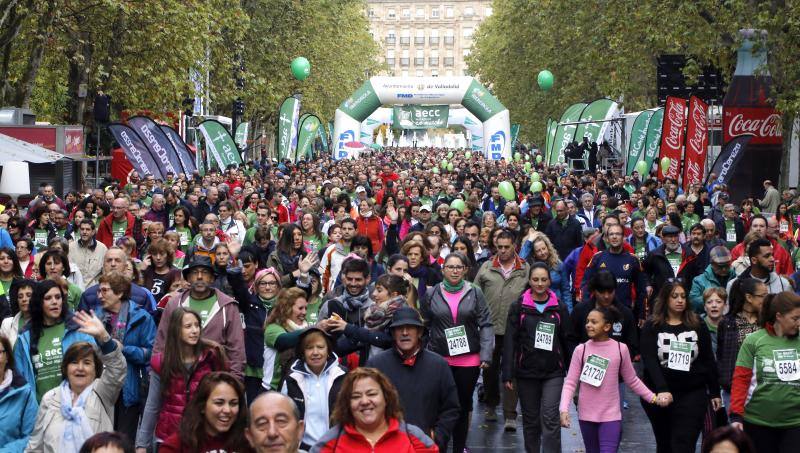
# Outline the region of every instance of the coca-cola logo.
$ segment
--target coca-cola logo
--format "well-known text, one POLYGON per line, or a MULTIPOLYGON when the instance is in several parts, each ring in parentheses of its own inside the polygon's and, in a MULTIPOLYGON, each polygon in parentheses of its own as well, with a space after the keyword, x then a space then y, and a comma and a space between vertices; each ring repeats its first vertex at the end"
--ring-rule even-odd
MULTIPOLYGON (((705 110, 699 101, 691 103, 690 117, 692 121, 689 125, 694 124, 692 137, 688 137, 687 143, 689 144, 687 152, 690 150, 694 153, 700 155, 703 153, 703 144, 707 137, 707 118, 705 110)), ((687 172, 689 171, 687 167, 687 172)))
POLYGON ((669 129, 663 141, 673 150, 679 150, 681 145, 681 137, 684 125, 684 104, 677 102, 670 102, 668 105, 667 117, 668 121, 664 124, 667 124, 669 129))
POLYGON ((741 112, 732 117, 728 123, 728 136, 732 138, 743 135, 755 135, 756 137, 773 138, 778 138, 782 137, 782 127, 781 116, 777 113, 773 113, 765 118, 751 118, 745 117, 741 112))
POLYGON ((685 179, 688 184, 692 184, 700 182, 701 169, 697 161, 690 160, 686 162, 685 173, 685 179))

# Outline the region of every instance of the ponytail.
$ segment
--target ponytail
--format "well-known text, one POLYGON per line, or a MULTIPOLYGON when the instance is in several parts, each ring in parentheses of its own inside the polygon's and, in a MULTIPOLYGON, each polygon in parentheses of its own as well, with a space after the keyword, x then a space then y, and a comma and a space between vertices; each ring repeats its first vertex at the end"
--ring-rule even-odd
POLYGON ((764 328, 769 324, 774 324, 777 313, 786 314, 795 309, 800 308, 800 296, 790 291, 784 291, 776 294, 770 294, 766 296, 763 302, 759 316, 759 325, 764 328))

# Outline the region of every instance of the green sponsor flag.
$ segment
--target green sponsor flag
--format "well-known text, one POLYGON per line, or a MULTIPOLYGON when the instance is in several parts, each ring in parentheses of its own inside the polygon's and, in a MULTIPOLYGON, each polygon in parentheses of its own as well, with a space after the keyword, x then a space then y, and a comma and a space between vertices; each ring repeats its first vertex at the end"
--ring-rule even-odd
POLYGON ((327 153, 329 149, 328 144, 328 136, 327 136, 325 127, 321 124, 318 128, 318 132, 321 142, 322 152, 327 153))
POLYGON ((279 160, 289 159, 293 159, 296 145, 296 124, 299 119, 300 100, 293 96, 285 98, 279 109, 278 126, 278 152, 279 160))
POLYGON ((318 130, 321 129, 321 123, 318 117, 314 115, 306 114, 300 123, 298 141, 297 154, 297 158, 304 157, 307 159, 311 159, 313 154, 313 145, 315 140, 319 135, 318 130))
MULTIPOLYGON (((609 99, 598 99, 589 104, 583 111, 579 121, 602 120, 608 118, 616 109, 616 103, 609 99)), ((574 137, 575 141, 581 142, 584 137, 588 138, 589 143, 598 141, 600 133, 605 123, 588 123, 578 125, 574 137)))
POLYGON ((249 131, 249 122, 242 122, 237 126, 235 136, 235 142, 240 149, 246 148, 247 143, 247 139, 249 131))
POLYGON ((511 140, 511 149, 514 151, 517 140, 520 129, 520 124, 512 124, 510 128, 511 140))
POLYGON ((210 155, 209 160, 212 158, 220 169, 225 169, 231 164, 241 165, 242 161, 238 149, 233 138, 225 127, 220 123, 214 120, 206 120, 198 126, 205 140, 206 150, 210 155))
POLYGON ((334 137, 334 121, 329 121, 328 124, 328 136, 332 138, 334 137))
POLYGON ((446 128, 449 114, 449 106, 445 105, 430 106, 408 105, 403 106, 395 106, 393 117, 393 128, 398 129, 429 129, 446 128))
POLYGON ((643 159, 647 164, 649 170, 652 166, 653 162, 658 154, 660 149, 662 126, 664 112, 664 108, 658 108, 652 115, 648 124, 645 145, 644 154, 645 158, 643 159))
POLYGON ((566 147, 573 139, 576 126, 572 125, 563 126, 558 123, 566 123, 578 121, 584 109, 587 105, 586 103, 576 103, 567 108, 556 125, 556 129, 553 141, 551 145, 550 153, 548 161, 548 165, 553 165, 559 162, 564 162, 563 151, 566 147))
POLYGON ((654 112, 653 110, 648 110, 639 113, 636 117, 633 124, 629 138, 628 145, 627 156, 626 175, 630 175, 633 171, 637 163, 642 159, 645 148, 648 128, 648 124, 654 112))
POLYGON ((379 107, 381 106, 381 102, 376 93, 369 80, 363 83, 361 87, 340 105, 339 109, 357 121, 362 122, 379 107))
POLYGON ((498 113, 506 109, 487 89, 476 80, 473 79, 470 84, 461 102, 461 104, 477 117, 480 121, 484 122, 498 113))

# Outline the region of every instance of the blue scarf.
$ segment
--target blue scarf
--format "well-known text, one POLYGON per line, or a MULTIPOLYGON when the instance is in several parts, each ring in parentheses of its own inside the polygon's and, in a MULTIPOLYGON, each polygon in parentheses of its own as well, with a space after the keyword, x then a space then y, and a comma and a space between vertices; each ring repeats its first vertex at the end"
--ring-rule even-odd
POLYGON ((94 383, 88 386, 79 396, 73 407, 72 401, 72 392, 66 379, 60 384, 61 400, 61 414, 64 420, 64 428, 59 451, 65 453, 78 453, 86 440, 94 434, 88 418, 85 412, 86 401, 93 391, 94 383))

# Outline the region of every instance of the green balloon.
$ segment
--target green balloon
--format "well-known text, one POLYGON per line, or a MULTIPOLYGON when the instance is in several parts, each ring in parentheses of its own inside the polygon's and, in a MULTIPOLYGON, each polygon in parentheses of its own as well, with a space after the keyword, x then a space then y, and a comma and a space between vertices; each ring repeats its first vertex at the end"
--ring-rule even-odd
POLYGON ((552 73, 548 70, 543 70, 538 73, 537 82, 541 90, 546 91, 550 90, 554 83, 554 77, 552 73))
POLYGON ((468 152, 465 153, 465 158, 469 160, 470 158, 471 160, 472 154, 472 153, 468 151, 468 152))
POLYGON ((447 156, 448 159, 452 159, 454 155, 454 154, 452 151, 448 153, 447 156))
POLYGON ((508 201, 511 201, 515 199, 515 191, 514 187, 512 183, 508 181, 504 181, 499 184, 499 191, 502 197, 508 201))
POLYGON ((308 60, 304 57, 298 57, 291 61, 291 70, 294 77, 298 80, 302 81, 306 79, 310 74, 310 64, 308 60))
POLYGON ((443 160, 440 165, 442 169, 446 169, 448 164, 449 163, 445 160, 443 160))
POLYGON ((523 158, 522 157, 521 153, 515 153, 514 158, 514 160, 519 161, 523 158))
POLYGON ((538 172, 534 172, 531 176, 531 180, 534 182, 539 182, 541 179, 540 175, 538 172))
POLYGON ((525 162, 524 167, 525 171, 528 172, 531 170, 531 163, 529 162, 525 162))
POLYGON ((454 166, 453 163, 448 163, 447 165, 447 169, 448 171, 452 171, 454 170, 454 166))
POLYGON ((646 161, 638 161, 635 166, 635 170, 642 176, 646 176, 648 173, 648 169, 649 171, 648 165, 646 161))
POLYGON ((438 174, 439 173, 439 169, 437 167, 433 167, 432 171, 434 174, 438 174))
POLYGON ((454 200, 453 200, 450 206, 450 207, 459 211, 459 213, 463 213, 464 210, 466 206, 463 200, 459 198, 458 198, 454 200))
POLYGON ((534 181, 531 185, 530 189, 532 193, 538 193, 542 192, 543 188, 542 183, 539 181, 534 181))
POLYGON ((671 164, 671 159, 668 157, 663 157, 660 162, 660 165, 662 173, 666 173, 666 172, 669 168, 671 164))
POLYGON ((542 162, 543 158, 541 155, 537 155, 536 158, 536 163, 539 164, 542 162))

